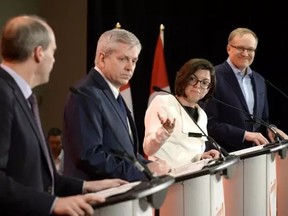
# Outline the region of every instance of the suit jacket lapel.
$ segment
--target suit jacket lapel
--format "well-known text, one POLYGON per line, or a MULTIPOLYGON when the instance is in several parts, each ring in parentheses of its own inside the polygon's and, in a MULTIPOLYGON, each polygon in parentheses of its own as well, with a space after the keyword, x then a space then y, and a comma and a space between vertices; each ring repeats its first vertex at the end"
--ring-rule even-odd
MULTIPOLYGON (((32 113, 27 101, 24 96, 17 84, 11 76, 6 72, 4 72, 3 74, 2 72, 2 77, 6 80, 8 84, 13 90, 14 95, 19 104, 27 118, 38 140, 43 153, 45 155, 44 145, 46 145, 46 143, 43 143, 42 137, 39 132, 39 130, 35 122, 34 118, 33 113, 32 113)), ((49 166, 48 162, 49 164, 51 161, 51 155, 50 158, 47 158, 46 163, 48 168, 49 166)), ((51 173, 51 177, 53 174, 53 170, 49 169, 51 173)), ((48 150, 48 151, 50 155, 49 148, 48 150)))
POLYGON ((254 94, 254 100, 255 98, 254 105, 254 109, 253 111, 256 116, 262 116, 262 114, 261 114, 259 109, 258 109, 260 101, 260 97, 261 93, 260 95, 261 90, 259 85, 256 84, 259 83, 259 80, 255 80, 257 79, 256 76, 253 75, 253 71, 252 73, 252 78, 251 76, 252 82, 252 83, 254 94))
POLYGON ((243 106, 246 110, 246 112, 250 113, 245 99, 242 91, 239 85, 237 78, 236 78, 234 73, 230 66, 226 62, 228 68, 230 69, 225 70, 224 77, 227 83, 229 83, 231 86, 232 87, 226 90, 229 91, 233 90, 239 99, 243 106))
MULTIPOLYGON (((118 117, 119 117, 122 124, 130 139, 132 144, 135 143, 136 145, 138 141, 138 137, 136 127, 134 122, 132 116, 131 116, 133 123, 132 125, 131 123, 131 119, 129 119, 129 114, 128 117, 131 128, 133 134, 134 142, 132 140, 129 131, 125 122, 127 122, 127 119, 123 117, 122 111, 119 106, 117 101, 111 90, 109 86, 102 76, 101 76, 99 72, 98 72, 94 69, 93 68, 90 72, 91 78, 95 84, 101 88, 103 92, 103 93, 106 97, 106 98, 112 105, 116 112, 118 117)), ((127 114, 130 112, 128 108, 127 107, 126 102, 125 104, 127 114)))
POLYGON ((29 107, 28 102, 25 98, 23 94, 17 84, 11 76, 6 72, 5 72, 0 75, 6 80, 6 81, 9 86, 13 89, 13 92, 19 104, 26 116, 31 126, 39 141, 40 142, 42 142, 41 136, 38 131, 37 125, 35 123, 33 115, 30 108, 29 107))

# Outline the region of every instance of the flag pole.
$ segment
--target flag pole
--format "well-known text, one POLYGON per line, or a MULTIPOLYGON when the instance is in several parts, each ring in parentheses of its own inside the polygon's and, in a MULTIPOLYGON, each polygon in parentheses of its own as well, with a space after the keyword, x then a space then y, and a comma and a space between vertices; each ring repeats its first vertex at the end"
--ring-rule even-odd
POLYGON ((167 90, 165 91, 170 91, 170 89, 166 65, 164 51, 164 30, 165 28, 163 24, 161 24, 155 50, 153 63, 151 77, 150 91, 150 95, 148 101, 148 106, 152 100, 156 95, 161 94, 163 94, 159 92, 155 92, 153 88, 155 86, 159 86, 157 87, 167 90))
POLYGON ((118 21, 115 26, 115 28, 120 29, 121 27, 121 25, 118 21))
POLYGON ((165 27, 162 23, 160 26, 160 36, 162 43, 163 49, 164 47, 164 33, 165 27))

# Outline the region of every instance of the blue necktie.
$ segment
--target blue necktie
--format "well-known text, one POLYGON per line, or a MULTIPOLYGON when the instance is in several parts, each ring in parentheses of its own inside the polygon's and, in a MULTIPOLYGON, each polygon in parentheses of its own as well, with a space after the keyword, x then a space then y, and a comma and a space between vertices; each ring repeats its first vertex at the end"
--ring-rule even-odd
MULTIPOLYGON (((133 119, 131 115, 132 114, 127 113, 127 112, 124 99, 123 98, 119 92, 118 98, 117 96, 117 101, 121 109, 122 116, 123 116, 125 121, 124 122, 129 132, 130 137, 132 140, 133 143, 135 139, 137 142, 138 138, 133 136, 137 133, 136 130, 135 124, 133 119), (134 134, 132 130, 134 130, 135 134, 134 134), (129 121, 129 126, 128 124, 129 121), (134 129, 131 128, 133 127, 134 129)), ((137 152, 137 148, 133 148, 136 149, 137 152)), ((130 112, 129 109, 128 112, 130 112)))
POLYGON ((127 113, 124 103, 125 103, 123 98, 122 97, 120 93, 117 98, 117 101, 120 107, 122 112, 125 117, 126 119, 127 117, 127 113))
POLYGON ((122 97, 120 93, 117 98, 117 101, 120 107, 122 112, 121 112, 123 117, 124 117, 126 127, 128 128, 127 117, 127 112, 125 106, 123 97, 122 97))

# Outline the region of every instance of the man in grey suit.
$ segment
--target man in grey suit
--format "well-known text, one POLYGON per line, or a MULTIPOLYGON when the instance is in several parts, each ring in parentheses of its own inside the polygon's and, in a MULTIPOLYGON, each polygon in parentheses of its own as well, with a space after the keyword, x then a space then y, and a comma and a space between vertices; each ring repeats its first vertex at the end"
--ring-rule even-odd
POLYGON ((28 101, 32 93, 33 88, 47 82, 55 60, 54 55, 56 48, 56 42, 54 33, 50 26, 42 18, 34 16, 23 15, 14 17, 7 21, 2 31, 0 48, 3 61, 1 62, 0 71, 0 180, 0 215, 22 215, 36 216, 47 215, 93 215, 93 209, 91 205, 105 200, 103 198, 91 195, 82 195, 82 193, 95 191, 125 183, 127 182, 119 179, 110 180, 94 181, 89 182, 62 176, 57 173, 41 128, 39 116, 37 112, 37 104, 28 101))

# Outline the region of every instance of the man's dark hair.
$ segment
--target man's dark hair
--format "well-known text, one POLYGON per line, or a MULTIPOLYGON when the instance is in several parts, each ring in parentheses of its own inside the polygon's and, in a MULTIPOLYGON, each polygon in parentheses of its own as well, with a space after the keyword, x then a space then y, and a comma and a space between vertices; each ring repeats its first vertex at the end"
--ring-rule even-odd
POLYGON ((62 132, 61 129, 57 128, 58 127, 55 127, 51 128, 48 132, 47 137, 52 136, 62 136, 62 132))

